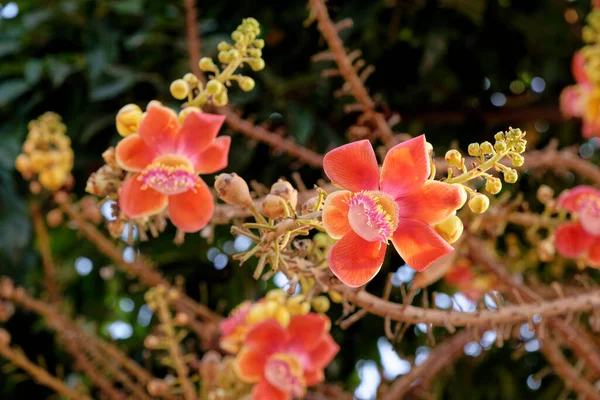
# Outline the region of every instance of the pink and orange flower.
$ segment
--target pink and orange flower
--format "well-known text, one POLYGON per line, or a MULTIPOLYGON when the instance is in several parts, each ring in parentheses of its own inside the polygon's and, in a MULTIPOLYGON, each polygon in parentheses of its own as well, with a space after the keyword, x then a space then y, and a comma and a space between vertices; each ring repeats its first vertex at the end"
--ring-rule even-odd
POLYGON ((303 397, 307 387, 323 381, 324 377, 323 369, 327 366, 338 352, 339 348, 329 333, 330 323, 327 317, 314 313, 309 313, 304 315, 296 315, 292 317, 289 325, 285 327, 275 320, 269 319, 253 326, 246 335, 243 346, 236 359, 237 372, 240 379, 246 382, 255 384, 252 393, 252 400, 287 400, 298 397, 303 397))
POLYGON ((462 258, 457 260, 444 277, 444 281, 448 284, 455 287, 460 292, 473 301, 481 300, 486 293, 495 288, 496 284, 494 277, 488 274, 483 274, 475 271, 475 268, 468 258, 462 258))
POLYGON ((572 73, 575 79, 576 83, 563 89, 560 98, 560 104, 562 112, 566 117, 573 118, 582 118, 583 122, 582 131, 583 136, 587 138, 591 137, 600 136, 600 89, 595 87, 590 81, 585 68, 585 58, 581 52, 574 53, 572 64, 572 73))
POLYGON ((198 175, 214 173, 226 167, 231 138, 227 136, 216 137, 224 120, 224 116, 191 111, 181 126, 173 111, 153 101, 149 106, 139 126, 138 132, 121 140, 116 147, 116 159, 119 166, 133 174, 124 182, 119 191, 119 207, 124 214, 131 218, 137 218, 155 215, 168 207, 169 218, 176 227, 185 232, 195 232, 205 227, 213 215, 214 203, 212 195, 207 185, 198 175))
POLYGON ((569 258, 582 259, 591 266, 596 268, 600 268, 600 191, 592 187, 583 185, 564 192, 559 196, 558 205, 572 214, 574 220, 560 226, 555 233, 554 240, 556 250, 562 255, 569 258))
POLYGON ((333 183, 345 189, 329 194, 323 208, 323 225, 330 236, 339 240, 332 248, 329 255, 329 265, 333 273, 346 285, 356 287, 366 284, 379 272, 384 259, 387 245, 389 240, 407 264, 421 272, 439 258, 452 251, 453 247, 449 244, 434 230, 433 226, 443 221, 463 205, 466 199, 464 191, 458 186, 430 180, 431 170, 430 158, 425 136, 422 135, 397 145, 388 151, 380 171, 374 151, 368 140, 359 141, 336 148, 325 155, 324 170, 333 183))

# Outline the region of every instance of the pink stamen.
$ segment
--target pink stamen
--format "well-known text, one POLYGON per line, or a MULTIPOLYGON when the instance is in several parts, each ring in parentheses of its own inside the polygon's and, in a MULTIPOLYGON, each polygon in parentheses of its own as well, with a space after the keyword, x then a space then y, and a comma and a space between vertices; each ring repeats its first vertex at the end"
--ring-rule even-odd
POLYGON ((270 383, 281 390, 289 393, 295 397, 303 397, 305 389, 305 384, 303 380, 303 371, 297 358, 293 355, 280 353, 273 356, 268 360, 265 366, 265 376, 270 383))
POLYGON ((600 197, 590 193, 591 194, 582 195, 577 202, 577 206, 579 209, 579 217, 580 223, 584 230, 591 235, 600 237, 600 197))
POLYGON ((347 204, 351 208, 348 215, 350 224, 354 232, 366 240, 371 242, 378 241, 385 243, 390 239, 397 227, 398 223, 398 204, 386 194, 382 192, 374 191, 363 191, 354 194, 347 204))
POLYGON ((198 178, 191 167, 189 161, 172 157, 168 157, 163 159, 158 159, 144 169, 140 174, 138 178, 143 184, 142 191, 149 187, 161 193, 168 195, 180 194, 189 190, 195 190, 198 178))

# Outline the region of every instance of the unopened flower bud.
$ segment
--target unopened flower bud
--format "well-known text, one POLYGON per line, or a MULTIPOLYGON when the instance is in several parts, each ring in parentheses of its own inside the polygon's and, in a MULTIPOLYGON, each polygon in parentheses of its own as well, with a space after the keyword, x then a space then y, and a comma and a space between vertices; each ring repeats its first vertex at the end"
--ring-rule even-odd
POLYGON ((255 82, 252 78, 248 77, 244 77, 239 80, 239 85, 242 90, 246 92, 253 90, 255 86, 255 82))
POLYGON ((224 90, 214 96, 213 97, 213 101, 214 105, 221 107, 227 105, 228 101, 228 95, 226 90, 224 90))
POLYGON ((468 203, 469 207, 473 212, 477 214, 481 214, 485 212, 489 207, 489 198, 486 196, 482 194, 477 194, 471 198, 468 203))
MULTIPOLYGON (((232 47, 231 46, 230 44, 224 41, 222 41, 217 45, 217 49, 220 51, 225 51, 232 47)), ((203 59, 207 58, 208 57, 204 57, 203 59)))
POLYGON ((316 211, 317 208, 318 196, 314 196, 310 198, 302 205, 301 210, 301 215, 305 215, 310 213, 316 211))
POLYGON ((435 231, 447 242, 451 244, 457 241, 461 236, 463 232, 464 227, 462 222, 460 218, 455 215, 451 215, 441 223, 434 226, 435 231))
POLYGON ((232 41, 233 39, 236 43, 237 42, 243 39, 244 37, 243 33, 238 30, 235 30, 231 35, 232 41))
POLYGON ((497 140, 494 146, 494 147, 497 152, 504 152, 507 148, 506 142, 502 140, 497 140))
POLYGON ((206 86, 206 90, 208 94, 215 95, 221 92, 224 88, 223 84, 219 81, 213 79, 208 82, 206 86))
POLYGON ((456 208, 458 209, 462 208, 465 204, 467 200, 468 197, 467 192, 463 184, 455 184, 459 189, 461 200, 460 205, 456 208))
POLYGON ((215 69, 216 67, 212 59, 208 57, 204 57, 200 59, 199 64, 199 68, 203 71, 211 71, 215 69))
POLYGON ((11 340, 11 336, 7 330, 0 328, 0 346, 7 346, 10 344, 11 340))
POLYGON ((279 306, 276 310, 273 315, 273 318, 279 322, 282 326, 288 326, 290 322, 291 318, 291 315, 288 309, 284 306, 279 306))
POLYGON ((537 251, 540 261, 544 262, 548 262, 553 260, 555 255, 555 247, 552 241, 550 240, 545 240, 541 242, 540 242, 537 248, 537 251))
POLYGON ((497 141, 503 141, 505 138, 504 132, 500 131, 501 132, 498 132, 494 135, 494 139, 497 141))
POLYGON ((153 379, 148 383, 147 388, 148 393, 152 396, 161 397, 167 394, 168 394, 169 388, 169 384, 163 380, 161 379, 153 379))
POLYGON ((273 194, 267 194, 262 202, 261 209, 262 213, 266 216, 273 219, 281 218, 285 215, 285 211, 284 204, 285 200, 281 197, 273 194))
POLYGON ((448 165, 453 166, 459 168, 462 166, 462 156, 459 151, 455 150, 448 150, 445 155, 445 159, 448 164, 448 165))
POLYGON ((433 152, 433 146, 430 142, 426 142, 425 147, 426 145, 427 154, 428 152, 429 156, 432 156, 433 152))
POLYGON ((230 58, 229 53, 228 51, 220 51, 217 56, 218 61, 223 64, 226 64, 230 62, 230 58))
POLYGON ((195 74, 191 73, 186 73, 182 79, 192 87, 196 87, 199 81, 197 76, 195 74))
POLYGON ((179 100, 185 99, 188 96, 189 92, 189 86, 185 80, 181 79, 176 79, 178 80, 173 81, 170 86, 170 92, 173 97, 179 100))
POLYGON ((160 346, 160 340, 157 336, 153 335, 148 335, 144 340, 144 346, 149 349, 151 350, 156 349, 160 346))
POLYGON ((493 177, 489 177, 486 182, 485 187, 486 191, 492 194, 497 194, 501 191, 502 187, 502 182, 497 178, 493 177))
POLYGON ((39 181, 42 186, 47 189, 51 191, 57 190, 65 184, 67 177, 67 173, 60 169, 52 168, 41 171, 39 175, 39 181))
POLYGON ((517 182, 518 178, 518 174, 516 170, 512 169, 508 169, 504 171, 504 178, 505 182, 509 183, 513 183, 517 182))
POLYGON ((253 43, 256 48, 260 49, 264 48, 264 46, 265 44, 263 39, 256 39, 253 43))
POLYGON ((493 154, 494 152, 493 147, 491 143, 487 141, 486 141, 482 143, 481 143, 480 147, 483 154, 487 155, 489 154, 493 154))
POLYGON ((259 58, 254 58, 256 59, 252 59, 248 60, 248 64, 249 64, 253 71, 260 71, 265 68, 265 63, 263 59, 259 58))
POLYGON ((276 195, 282 197, 286 201, 290 203, 295 210, 297 205, 298 191, 287 181, 280 179, 275 183, 273 184, 270 190, 270 194, 276 195))
POLYGON ((480 156, 481 154, 481 149, 479 144, 477 143, 471 143, 468 147, 468 154, 471 156, 480 156))
POLYGON ((189 106, 180 111, 178 117, 180 124, 184 124, 183 123, 188 116, 193 112, 201 112, 201 109, 197 107, 191 106, 189 106))
POLYGON ((48 225, 53 228, 58 226, 62 223, 63 219, 63 214, 61 210, 59 209, 53 209, 48 212, 48 213, 46 217, 48 225))
POLYGON ((31 170, 31 162, 29 158, 26 154, 19 154, 15 160, 15 167, 20 173, 24 175, 31 170))
POLYGON ((116 119, 116 128, 119 134, 124 137, 128 136, 137 132, 139 125, 141 121, 143 112, 140 107, 135 104, 128 104, 121 108, 117 114, 116 119))
POLYGON ((525 152, 526 148, 527 141, 525 140, 519 140, 514 146, 514 148, 517 153, 521 153, 525 152))
POLYGON ((554 195, 554 190, 550 187, 546 185, 541 185, 538 189, 537 193, 537 197, 540 202, 544 204, 553 199, 554 195))
POLYGON ((248 53, 251 57, 255 57, 258 58, 262 56, 262 51, 259 49, 250 49, 249 51, 248 49, 248 53))
POLYGON ((249 207, 252 203, 252 198, 251 198, 248 186, 244 179, 240 177, 237 174, 234 173, 230 174, 219 174, 216 178, 214 186, 217 192, 218 197, 229 204, 245 207, 249 207))
POLYGON ((288 299, 287 304, 289 310, 292 315, 300 315, 307 314, 310 310, 310 303, 304 300, 304 296, 298 295, 297 296, 293 296, 288 299))
POLYGON ((524 163, 524 158, 523 156, 519 154, 516 154, 512 156, 512 164, 513 166, 518 167, 522 166, 524 163))
POLYGON ((330 306, 330 302, 328 298, 324 296, 318 296, 311 299, 311 305, 313 310, 319 313, 325 313, 329 310, 330 306))
POLYGON ((331 290, 328 293, 330 300, 335 303, 340 304, 343 300, 343 296, 341 293, 331 290))
POLYGON ((228 56, 229 60, 234 61, 239 59, 240 57, 240 51, 234 48, 228 51, 228 56))
POLYGON ((288 295, 281 289, 272 289, 265 295, 265 299, 278 301, 279 303, 284 304, 288 297, 288 295))
POLYGON ((174 318, 174 323, 178 326, 182 327, 187 325, 189 322, 189 317, 186 313, 180 312, 178 312, 174 318))

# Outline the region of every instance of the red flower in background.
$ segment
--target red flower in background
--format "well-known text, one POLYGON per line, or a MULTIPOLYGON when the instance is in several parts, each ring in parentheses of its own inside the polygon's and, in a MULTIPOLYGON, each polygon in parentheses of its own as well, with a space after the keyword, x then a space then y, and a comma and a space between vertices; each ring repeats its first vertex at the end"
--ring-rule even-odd
POLYGON ((313 313, 293 316, 287 328, 271 318, 251 327, 244 340, 244 344, 236 359, 237 373, 244 382, 255 383, 252 393, 252 400, 288 400, 294 397, 302 397, 308 387, 324 380, 323 370, 331 361, 340 349, 329 333, 330 321, 324 316, 313 313))
POLYGON ((557 230, 555 234, 555 248, 561 255, 571 258, 583 258, 593 267, 600 268, 600 191, 590 186, 578 186, 576 188, 563 192, 558 200, 558 205, 573 214, 574 221, 561 225, 557 230))
POLYGON ((356 287, 366 284, 377 274, 383 262, 387 245, 390 240, 407 264, 416 270, 421 271, 454 249, 431 227, 443 221, 465 202, 464 193, 459 187, 429 179, 431 172, 430 159, 424 134, 397 145, 387 153, 380 172, 374 151, 368 140, 359 141, 336 148, 325 155, 324 170, 333 183, 345 189, 331 193, 326 199, 323 209, 323 224, 328 234, 335 239, 340 239, 332 248, 329 255, 329 265, 333 273, 346 285, 356 287))
POLYGON ((180 127, 177 116, 172 110, 155 103, 150 103, 137 133, 120 140, 116 148, 116 161, 123 169, 135 173, 124 182, 119 191, 119 206, 122 212, 129 217, 136 218, 154 215, 168 206, 169 218, 178 229, 187 232, 196 232, 205 226, 213 215, 214 203, 212 195, 207 185, 197 174, 213 173, 226 167, 231 137, 225 136, 215 138, 224 120, 223 116, 198 112, 191 112, 180 127))

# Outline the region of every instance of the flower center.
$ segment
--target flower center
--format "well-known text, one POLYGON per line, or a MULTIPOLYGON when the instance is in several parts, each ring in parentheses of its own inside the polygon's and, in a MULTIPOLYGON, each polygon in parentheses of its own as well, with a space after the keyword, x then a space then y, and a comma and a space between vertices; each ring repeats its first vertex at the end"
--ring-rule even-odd
POLYGON ((348 203, 350 208, 348 216, 350 225, 354 232, 361 237, 370 242, 380 241, 386 243, 391 237, 395 231, 398 225, 398 219, 399 209, 397 203, 390 196, 383 192, 379 191, 362 191, 353 194, 348 203))
POLYGON ((600 236, 600 198, 591 194, 589 195, 583 196, 579 203, 579 221, 584 230, 593 236, 600 236))
POLYGON ((182 193, 196 186, 198 178, 195 174, 191 162, 181 156, 167 155, 157 158, 141 172, 138 178, 143 183, 142 190, 149 187, 161 193, 168 195, 172 195, 182 193))
POLYGON ((269 383, 281 390, 290 394, 294 397, 304 397, 305 385, 303 370, 300 360, 293 355, 285 353, 277 353, 269 358, 265 366, 265 376, 269 383))

